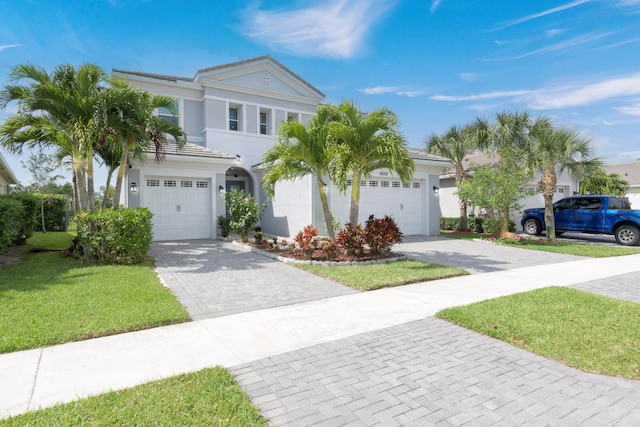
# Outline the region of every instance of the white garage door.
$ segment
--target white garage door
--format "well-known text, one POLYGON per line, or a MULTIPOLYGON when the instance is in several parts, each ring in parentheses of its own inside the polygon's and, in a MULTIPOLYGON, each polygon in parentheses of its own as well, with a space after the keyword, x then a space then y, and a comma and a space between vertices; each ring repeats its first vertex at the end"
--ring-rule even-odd
POLYGON ((398 180, 373 178, 361 182, 361 190, 360 217, 366 219, 371 213, 378 217, 389 215, 393 217, 403 234, 408 235, 416 235, 424 233, 422 224, 426 214, 426 203, 424 199, 424 181, 418 180, 404 184, 398 180))
POLYGON ((197 178, 147 177, 145 184, 145 204, 153 214, 153 223, 154 241, 211 238, 212 223, 211 208, 211 183, 209 179, 197 178))

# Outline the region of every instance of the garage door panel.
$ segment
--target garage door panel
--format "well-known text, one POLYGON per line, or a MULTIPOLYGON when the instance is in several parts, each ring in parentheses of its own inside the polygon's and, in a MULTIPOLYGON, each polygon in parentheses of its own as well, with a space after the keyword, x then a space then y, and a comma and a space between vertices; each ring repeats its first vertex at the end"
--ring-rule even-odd
POLYGON ((367 186, 361 189, 360 217, 366 219, 372 214, 377 217, 391 215, 404 235, 414 235, 423 233, 422 226, 423 219, 426 212, 426 205, 424 201, 423 181, 414 181, 407 187, 397 181, 376 179, 367 180, 367 186), (387 184, 383 184, 386 180, 387 184))
POLYGON ((210 238, 212 229, 211 210, 211 187, 210 180, 198 178, 148 177, 145 189, 145 204, 153 214, 153 231, 155 240, 168 240, 189 239, 210 238))

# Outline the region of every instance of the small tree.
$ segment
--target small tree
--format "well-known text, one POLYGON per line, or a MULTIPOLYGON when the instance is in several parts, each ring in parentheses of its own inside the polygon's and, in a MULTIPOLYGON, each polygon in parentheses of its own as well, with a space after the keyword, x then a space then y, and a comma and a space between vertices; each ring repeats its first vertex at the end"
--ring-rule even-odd
POLYGON ((44 207, 48 197, 45 197, 45 191, 55 186, 55 181, 63 176, 54 173, 60 168, 59 162, 53 156, 45 154, 41 149, 36 153, 30 155, 26 163, 21 161, 23 167, 27 168, 33 177, 33 182, 29 187, 35 190, 40 196, 40 210, 43 233, 46 233, 44 207))
POLYGON ((579 187, 581 195, 588 194, 617 195, 623 195, 629 190, 629 183, 616 173, 608 174, 602 169, 598 168, 598 169, 589 174, 583 179, 580 182, 579 187))
POLYGON ((530 193, 524 188, 531 175, 530 170, 522 167, 517 162, 523 154, 518 150, 504 147, 501 151, 501 160, 495 165, 489 165, 478 168, 474 173, 472 179, 465 180, 460 187, 459 195, 477 206, 487 209, 497 221, 497 225, 493 231, 496 236, 509 231, 509 210, 521 208, 518 201, 530 193))
POLYGON ((225 200, 227 204, 227 208, 229 219, 229 224, 234 232, 238 234, 243 242, 247 242, 249 233, 259 221, 264 211, 265 207, 258 204, 256 199, 252 194, 247 194, 242 190, 233 189, 229 192, 225 193, 225 200))

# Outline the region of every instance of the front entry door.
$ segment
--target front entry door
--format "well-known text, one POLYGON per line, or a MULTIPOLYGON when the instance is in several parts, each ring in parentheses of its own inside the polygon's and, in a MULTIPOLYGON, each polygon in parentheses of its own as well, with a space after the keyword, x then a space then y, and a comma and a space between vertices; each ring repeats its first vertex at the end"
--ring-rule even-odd
POLYGON ((245 181, 237 181, 227 180, 226 183, 226 191, 229 192, 233 190, 233 189, 245 191, 246 193, 245 186, 245 181))

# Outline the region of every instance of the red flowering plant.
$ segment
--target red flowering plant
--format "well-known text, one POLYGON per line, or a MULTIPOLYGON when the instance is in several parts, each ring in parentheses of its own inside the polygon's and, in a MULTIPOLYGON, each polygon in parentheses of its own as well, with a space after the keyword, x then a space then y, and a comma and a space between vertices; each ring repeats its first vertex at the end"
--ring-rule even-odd
POLYGON ((319 231, 311 225, 308 225, 302 230, 298 232, 294 239, 298 245, 305 254, 307 259, 311 259, 314 251, 318 246, 318 240, 317 238, 319 231))
POLYGON ((403 235, 392 217, 385 215, 382 219, 376 218, 371 214, 365 224, 364 235, 364 239, 369 247, 372 254, 386 253, 390 252, 392 245, 402 242, 403 235))
POLYGON ((340 232, 336 238, 336 242, 338 246, 344 248, 347 255, 360 259, 363 255, 365 245, 364 232, 360 224, 354 225, 350 223, 346 223, 344 229, 340 232))

